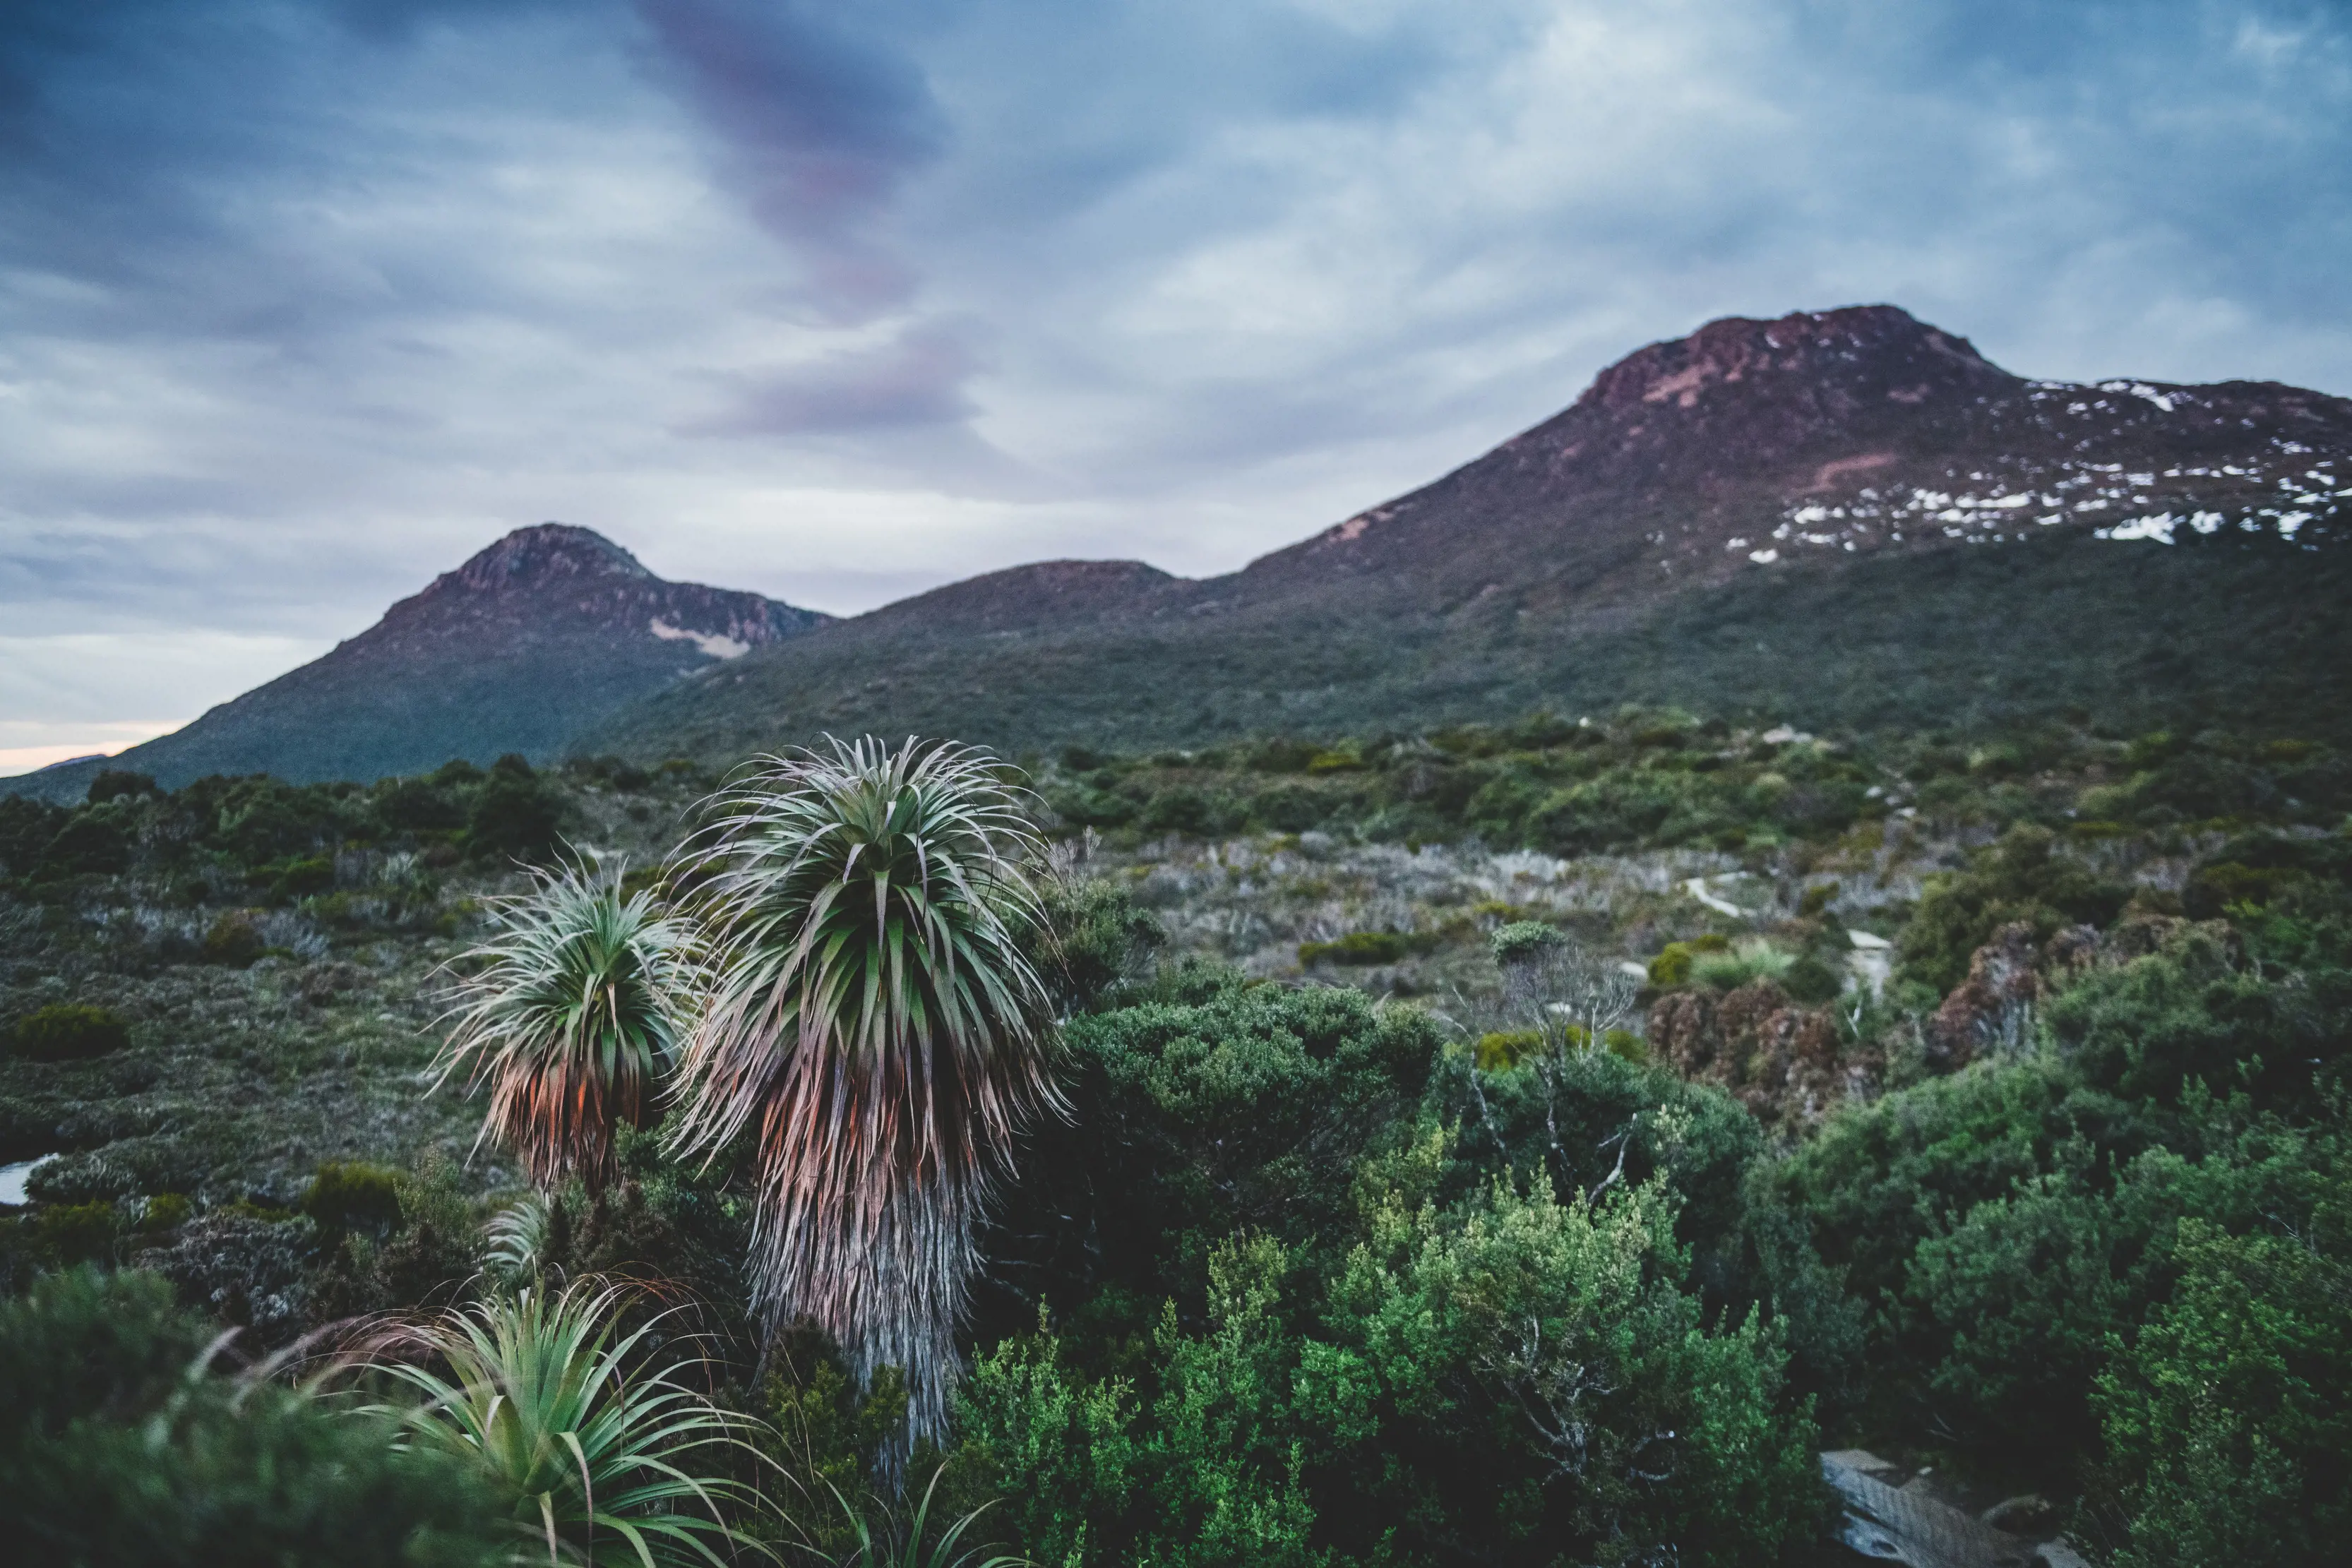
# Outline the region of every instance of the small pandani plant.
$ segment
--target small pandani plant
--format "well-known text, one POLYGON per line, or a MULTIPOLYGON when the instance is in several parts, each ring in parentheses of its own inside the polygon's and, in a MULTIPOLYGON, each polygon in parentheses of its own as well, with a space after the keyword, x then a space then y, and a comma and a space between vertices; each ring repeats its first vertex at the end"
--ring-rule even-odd
POLYGON ((756 1422, 719 1408, 685 1382, 686 1363, 652 1372, 643 1364, 666 1312, 623 1334, 615 1328, 628 1298, 619 1288, 584 1280, 555 1292, 532 1285, 419 1322, 381 1326, 346 1367, 387 1380, 422 1399, 363 1406, 362 1413, 396 1422, 408 1446, 455 1457, 479 1472, 507 1506, 519 1533, 533 1545, 518 1562, 544 1553, 550 1565, 599 1561, 655 1565, 705 1563, 722 1568, 736 1549, 761 1550, 726 1521, 731 1511, 760 1510, 765 1500, 732 1474, 756 1460, 756 1422))
POLYGON ((552 1192, 574 1176, 597 1197, 615 1175, 614 1139, 619 1126, 645 1127, 656 1118, 657 1090, 677 1052, 702 976, 691 925, 662 910, 649 891, 624 893, 622 862, 599 870, 575 863, 535 872, 529 893, 491 904, 496 935, 457 961, 481 966, 462 978, 436 1084, 464 1068, 469 1092, 488 1082, 491 1101, 481 1135, 504 1143, 541 1192, 552 1192))
POLYGON ((891 1498, 876 1498, 875 1518, 827 1483, 856 1542, 847 1552, 830 1557, 815 1545, 805 1548, 815 1560, 835 1568, 1037 1568, 1029 1560, 1008 1554, 985 1554, 982 1547, 963 1548, 962 1540, 989 1505, 971 1510, 950 1521, 934 1538, 929 1523, 929 1511, 946 1468, 943 1464, 934 1474, 911 1514, 891 1498))
POLYGON ((896 749, 873 738, 766 759, 757 773, 716 801, 718 816, 689 860, 712 946, 713 991, 691 1039, 683 1068, 679 1146, 709 1157, 749 1130, 756 1138, 755 1293, 772 1333, 806 1317, 835 1338, 862 1385, 886 1365, 904 1370, 909 1404, 907 1431, 883 1452, 879 1468, 894 1482, 916 1442, 945 1442, 957 1355, 953 1338, 977 1261, 973 1236, 992 1181, 1006 1170, 1015 1132, 1039 1109, 1056 1103, 1046 1068, 1053 1004, 1022 944, 1043 923, 1039 900, 1023 869, 1044 857, 1024 793, 1005 784, 984 751, 911 741, 896 749))

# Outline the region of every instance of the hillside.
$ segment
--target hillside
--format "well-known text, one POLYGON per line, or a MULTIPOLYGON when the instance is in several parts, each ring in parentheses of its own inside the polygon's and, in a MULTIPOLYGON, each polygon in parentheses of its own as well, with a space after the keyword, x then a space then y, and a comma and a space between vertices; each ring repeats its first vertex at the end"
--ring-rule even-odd
POLYGON ((721 761, 823 732, 950 733, 1018 750, 1063 745, 1179 746, 1246 732, 1376 730, 1642 701, 1810 725, 1990 724, 2084 707, 2122 723, 2139 713, 2206 711, 2250 723, 2346 716, 2347 694, 2310 672, 2344 667, 2342 537, 2352 491, 2352 401, 2271 383, 2032 382, 1988 362, 1966 341, 1885 306, 1711 324, 1687 339, 1643 348, 1601 374, 1570 409, 1441 479, 1222 578, 1188 581, 1134 562, 1052 562, 995 573, 852 619, 656 693, 589 728, 573 749, 721 761))
POLYGON ((829 618, 751 593, 662 580, 620 547, 588 529, 551 523, 516 530, 388 611, 378 623, 318 659, 208 712, 182 729, 109 758, 83 761, 0 782, 0 789, 57 800, 78 800, 98 769, 115 767, 150 774, 169 789, 209 774, 269 773, 292 781, 373 779, 428 769, 454 757, 485 764, 508 752, 542 760, 557 753, 572 735, 618 706, 687 675, 803 633, 829 618))

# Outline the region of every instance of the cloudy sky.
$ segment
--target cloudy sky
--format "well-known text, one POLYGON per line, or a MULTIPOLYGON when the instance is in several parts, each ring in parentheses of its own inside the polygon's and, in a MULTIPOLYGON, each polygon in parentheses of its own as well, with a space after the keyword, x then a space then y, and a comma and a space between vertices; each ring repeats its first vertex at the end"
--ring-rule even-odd
POLYGON ((748 588, 842 613, 981 570, 1059 555, 1139 557, 1189 575, 1223 570, 1444 470, 1560 407, 1613 358, 1714 318, 1888 299, 1960 334, 2013 371, 2054 378, 2274 378, 2352 394, 2352 5, 2312 0, 8 0, 0 8, 0 773, 142 739, 311 656, 510 528, 551 517, 601 529, 664 575, 748 588))

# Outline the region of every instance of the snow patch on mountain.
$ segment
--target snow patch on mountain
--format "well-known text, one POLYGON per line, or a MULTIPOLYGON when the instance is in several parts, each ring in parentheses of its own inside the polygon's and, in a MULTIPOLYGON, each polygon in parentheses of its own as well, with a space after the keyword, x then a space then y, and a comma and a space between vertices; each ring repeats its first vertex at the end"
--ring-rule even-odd
POLYGON ((736 658, 751 652, 751 644, 723 634, 703 632, 671 625, 656 616, 650 622, 649 630, 655 637, 666 641, 684 641, 692 643, 708 656, 723 661, 736 658))

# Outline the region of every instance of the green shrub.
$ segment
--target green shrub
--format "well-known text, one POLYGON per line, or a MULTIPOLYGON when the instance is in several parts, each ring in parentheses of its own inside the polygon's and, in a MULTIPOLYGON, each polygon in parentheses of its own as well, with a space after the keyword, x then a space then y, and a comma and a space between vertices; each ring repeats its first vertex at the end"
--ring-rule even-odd
POLYGON ((2265 905, 2283 885, 2305 879, 2303 873, 2290 868, 2271 867, 2256 868, 2227 862, 2199 867, 2182 891, 2185 911, 2194 918, 2210 919, 2221 916, 2233 904, 2265 905))
POLYGON ((1538 1030, 1487 1031, 1478 1039, 1474 1049, 1475 1064, 1482 1071, 1507 1071, 1545 1047, 1547 1038, 1538 1030))
POLYGON ((1780 982, 1791 974, 1795 961, 1792 956, 1759 939, 1748 939, 1729 949, 1694 956, 1689 974, 1694 981, 1726 992, 1759 979, 1780 982))
POLYGON ((1977 747, 1969 755, 1967 765, 1969 774, 1996 779, 2013 777, 2025 770, 2025 762, 2020 747, 2009 742, 1999 742, 1977 747))
POLYGON ((1043 940, 1042 970, 1063 1010, 1087 1010, 1098 1005, 1122 983, 1135 977, 1167 939, 1158 917, 1136 905, 1131 892, 1113 882, 1098 879, 1054 879, 1041 890, 1047 928, 1043 940))
POLYGON ((1779 978, 1783 988, 1795 1001, 1811 1006, 1817 1006, 1832 1000, 1843 992, 1844 985, 1843 974, 1818 956, 1809 953, 1796 956, 1779 978))
POLYGON ((1715 777, 1653 768, 1625 768, 1550 793, 1525 817, 1525 835, 1550 852, 1567 855, 1647 844, 1665 845, 1702 840, 1739 822, 1744 811, 1733 790, 1715 777))
POLYGON ((478 859, 495 862, 522 861, 532 863, 545 859, 559 850, 564 800, 541 779, 520 755, 501 756, 482 781, 468 813, 465 839, 467 851, 478 859))
POLYGON ((1468 1061, 1448 1060, 1429 1109, 1460 1128, 1444 1178, 1454 1190, 1485 1184, 1500 1173, 1543 1171, 1562 1194, 1665 1178, 1681 1203, 1677 1231, 1714 1291, 1730 1291, 1742 1239, 1745 1171, 1765 1146, 1760 1123, 1719 1087, 1686 1082, 1669 1068, 1643 1063, 1603 1038, 1603 1050, 1584 1050, 1581 1031, 1563 1031, 1570 1047, 1542 1073, 1523 1071, 1468 1079, 1468 1061))
POLYGON ((1136 824, 1148 831, 1205 834, 1218 826, 1221 813, 1206 793, 1191 785, 1173 785, 1156 791, 1145 804, 1136 824))
POLYGON ((620 792, 633 792, 644 789, 651 783, 651 776, 615 754, 599 757, 569 758, 563 765, 563 771, 569 777, 607 784, 620 792))
POLYGON ((150 1273, 103 1274, 87 1268, 37 1281, 26 1297, 0 1303, 0 1497, 6 1498, 12 1553, 27 1563, 337 1565, 341 1568, 480 1568, 510 1561, 511 1542, 467 1467, 400 1444, 391 1423, 351 1415, 280 1386, 210 1375, 197 1363, 213 1326, 175 1308, 170 1285, 150 1273))
POLYGON ((2242 816, 2264 805, 2271 788, 2258 774, 2235 759, 2200 749, 2180 754, 2132 781, 2131 793, 2142 821, 2160 821, 2169 817, 2197 821, 2242 816))
POLYGON ((1252 743, 1245 755, 1245 764, 1255 770, 1268 773, 1294 773, 1305 771, 1320 749, 1312 743, 1291 737, 1276 737, 1252 743))
POLYGON ((1622 1028, 1607 1030, 1603 1036, 1603 1046, 1610 1054, 1638 1066, 1646 1066, 1650 1059, 1646 1042, 1637 1034, 1622 1028))
POLYGON ((1727 952, 1730 946, 1729 939, 1718 934, 1708 933, 1685 942, 1671 942, 1650 962, 1648 977, 1651 984, 1661 988, 1673 988, 1689 983, 1696 959, 1701 956, 1727 952))
POLYGON ((1254 792, 1246 798, 1244 808, 1246 822, 1256 830, 1297 834, 1315 829, 1326 822, 1329 811, 1326 798, 1312 790, 1291 783, 1254 792))
POLYGON ((2173 1099, 2193 1079, 2219 1091, 2242 1085, 2266 1103, 2308 1103, 2352 1050, 2352 973, 2323 962, 2292 977, 2239 962, 2226 933, 2210 925, 2179 925, 2166 934, 2158 951, 2085 975, 2046 1006, 2048 1030, 2089 1082, 2129 1098, 2173 1099))
POLYGON ((2126 1523, 2127 1542, 2115 1560, 2124 1568, 2230 1568, 2236 1564, 2316 1564, 2338 1560, 2352 1527, 2352 1313, 2346 1310, 2352 1264, 2340 1207, 2319 1238, 2222 1234, 2193 1217, 2181 1222, 2179 1254, 2187 1270, 2170 1302, 2130 1342, 2130 1350, 2099 1381, 2097 1406, 2126 1523))
POLYGON ((340 798, 331 786, 297 787, 263 775, 238 779, 215 778, 199 780, 173 797, 173 808, 194 837, 207 848, 243 866, 254 867, 313 854, 341 841, 345 832, 340 798))
POLYGON ((47 874, 56 876, 117 873, 128 869, 135 837, 135 822, 130 801, 116 801, 74 809, 38 853, 38 868, 47 874))
POLYGON ((98 772, 89 786, 85 800, 93 804, 106 803, 124 796, 140 796, 158 793, 156 780, 151 776, 122 769, 106 768, 98 772))
POLYGON ((758 1404, 767 1427, 755 1440, 786 1480, 785 1497, 805 1501, 792 1510, 796 1545, 812 1552, 820 1563, 849 1563, 858 1543, 856 1523, 833 1500, 857 1498, 867 1487, 877 1458, 904 1425, 908 1402, 904 1378, 897 1367, 880 1368, 869 1387, 861 1390, 821 1337, 806 1332, 790 1334, 770 1359, 770 1369, 759 1389, 758 1404))
POLYGON ((1490 952, 1498 965, 1507 966, 1526 960, 1563 945, 1566 939, 1563 933, 1555 926, 1537 921, 1517 921, 1504 925, 1491 934, 1488 944, 1490 952))
POLYGON ((31 877, 44 848, 51 840, 68 814, 62 809, 23 796, 0 794, 0 876, 31 877))
POLYGON ((47 1206, 36 1212, 32 1221, 37 1243, 48 1258, 60 1264, 110 1260, 124 1227, 115 1205, 105 1200, 47 1206))
POLYGON ((247 909, 226 910, 214 921, 204 940, 203 952, 207 962, 239 968, 250 966, 267 951, 267 944, 259 926, 259 912, 247 909))
POLYGON ((47 1005, 20 1019, 13 1033, 13 1053, 28 1060, 48 1061, 88 1060, 124 1049, 130 1044, 128 1024, 114 1011, 100 1006, 65 1003, 47 1005))
POLYGON ((174 1229, 186 1223, 194 1217, 194 1205, 187 1196, 178 1193, 163 1193, 149 1197, 145 1201, 138 1227, 142 1232, 152 1233, 174 1229))
POLYGON ((1965 980, 1971 955, 2002 925, 2023 921, 2042 941, 2070 922, 2106 926, 2122 909, 2131 890, 2099 875, 2056 849, 2054 836, 2046 829, 2023 824, 2010 830, 1997 843, 1976 854, 1968 871, 1934 879, 1898 939, 1901 976, 1942 996, 1965 980))
POLYGON ((373 808, 381 821, 391 830, 409 831, 450 831, 463 828, 466 822, 467 808, 455 785, 430 778, 404 778, 388 780, 378 786, 373 808))
MULTIPOLYGON (((1073 1119, 1038 1130, 995 1232, 1003 1267, 991 1272, 1067 1307, 1126 1292, 1117 1333, 1148 1333, 1156 1303, 1172 1291, 1197 1291, 1206 1248, 1242 1224, 1305 1246, 1351 1215, 1358 1163, 1404 1141, 1444 1047, 1437 1024, 1418 1009, 1381 1009, 1358 989, 1246 986, 1228 968, 1172 966, 1135 1006, 1075 1017, 1066 1024, 1063 1084, 1073 1119)), ((1017 1332, 1035 1322, 1037 1298, 996 1298, 996 1333, 1017 1332)))
POLYGON ((321 855, 290 859, 262 869, 268 881, 268 897, 273 904, 290 904, 302 898, 331 891, 335 881, 334 862, 331 857, 321 855))
POLYGON ((1138 809, 1135 802, 1115 791, 1082 784, 1073 787, 1056 788, 1048 792, 1049 804, 1066 824, 1077 827, 1115 828, 1134 821, 1138 809))
POLYGON ((1914 1252, 1904 1295, 1918 1311, 1916 1342, 1931 1364, 1927 1380, 1946 1427, 1972 1444, 2037 1465, 2072 1468, 2098 1456, 2098 1421, 2089 1401, 2095 1377, 2173 1291, 2189 1225, 2236 1236, 2280 1224, 2307 1234, 2341 1177, 2341 1136, 2331 1130, 2297 1128, 2265 1118, 2232 1126, 2243 1109, 2201 1101, 2190 1112, 2213 1152, 2193 1161, 2170 1149, 2152 1149, 2123 1166, 2110 1186, 2084 1141, 2058 1148, 2051 1169, 1971 1207, 1948 1232, 1925 1239, 1914 1252))
MULTIPOLYGON (((2111 1154, 2129 1158, 2149 1144, 2153 1132, 2143 1112, 2084 1084, 2060 1062, 2035 1057, 1972 1066, 1836 1112, 1772 1174, 1795 1212, 1806 1220, 1827 1264, 1846 1270, 1849 1290, 1864 1303, 1899 1301, 1916 1246, 1947 1229, 1981 1202, 2008 1195, 2021 1183, 2058 1168, 2062 1148, 2079 1139, 2094 1155, 2086 1174, 2098 1177, 2111 1154)), ((1888 1333, 1902 1326, 1890 1318, 1880 1326, 1888 1333)))
POLYGON ((403 1216, 400 1174, 393 1170, 356 1162, 329 1161, 321 1164, 301 1199, 300 1209, 329 1234, 355 1231, 381 1238, 400 1225, 403 1216))
MULTIPOLYGON (((338 1316, 447 1301, 478 1270, 481 1228, 478 1205, 464 1192, 457 1168, 439 1150, 427 1146, 410 1173, 399 1173, 360 1165, 324 1164, 313 1191, 323 1186, 320 1224, 330 1240, 342 1243, 330 1249, 325 1297, 338 1316)), ((605 1237, 578 1239, 578 1245, 549 1261, 568 1273, 596 1272, 636 1260, 605 1237)), ((657 1257, 648 1261, 665 1266, 674 1260, 657 1257)), ((699 1286, 702 1280, 686 1275, 683 1281, 699 1286)))
POLYGON ((1326 1313, 1340 1354, 1316 1358, 1303 1380, 1313 1414, 1341 1441, 1361 1431, 1374 1455, 1402 1448, 1423 1457, 1418 1474, 1391 1492, 1392 1467, 1377 1461, 1358 1466, 1334 1530, 1362 1556, 1387 1532, 1438 1561, 1462 1535, 1489 1542, 1472 1555, 1491 1559, 1525 1527, 1520 1507, 1541 1509, 1537 1534, 1568 1561, 1591 1561, 1609 1552, 1701 1563, 1765 1563, 1814 1538, 1823 1515, 1809 1416, 1779 1402, 1786 1352, 1755 1318, 1709 1333, 1700 1299, 1679 1289, 1687 1260, 1675 1236, 1675 1204, 1659 1182, 1594 1203, 1556 1202, 1541 1181, 1523 1198, 1500 1182, 1450 1214, 1410 1207, 1391 1193, 1331 1289, 1326 1313), (1485 1367, 1493 1391, 1518 1407, 1504 1418, 1443 1396, 1485 1367), (1649 1435, 1671 1431, 1673 1485, 1662 1489, 1641 1480, 1649 1435), (1514 1479, 1544 1473, 1559 1479, 1539 1491, 1522 1492, 1514 1479), (1575 1428, 1563 1431, 1545 1416, 1573 1406, 1575 1428), (1364 1431, 1375 1411, 1388 1430, 1364 1431), (1444 1533, 1423 1534, 1438 1517, 1444 1533))
POLYGON ((1298 1257, 1263 1234, 1220 1241, 1208 1257, 1204 1312, 1192 1320, 1170 1306, 1149 1333, 1150 1379, 1089 1375, 1054 1333, 1008 1340, 978 1362, 964 1393, 967 1458, 999 1485, 1016 1543, 1039 1561, 1165 1562, 1211 1568, 1360 1562, 1675 1561, 1696 1565, 1769 1562, 1814 1539, 1824 1518, 1809 1416, 1780 1403, 1783 1350, 1757 1321, 1710 1333, 1701 1301, 1675 1285, 1684 1270, 1670 1201, 1655 1187, 1560 1205, 1541 1182, 1525 1198, 1502 1184, 1443 1212, 1374 1186, 1360 1238, 1318 1294, 1298 1257))

